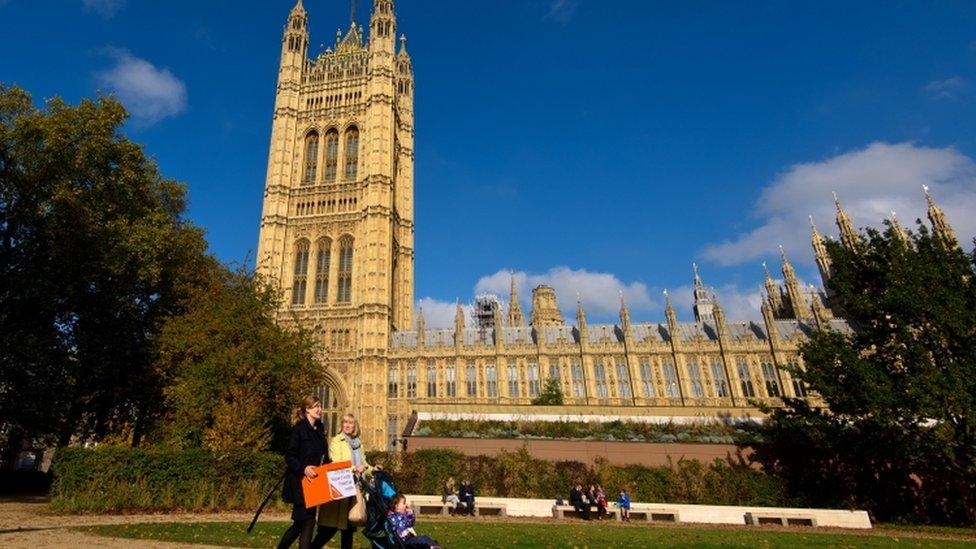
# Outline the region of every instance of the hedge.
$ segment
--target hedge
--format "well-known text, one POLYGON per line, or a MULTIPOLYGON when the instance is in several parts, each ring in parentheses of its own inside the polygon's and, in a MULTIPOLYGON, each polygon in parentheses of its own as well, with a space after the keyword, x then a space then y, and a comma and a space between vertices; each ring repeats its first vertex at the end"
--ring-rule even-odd
MULTIPOLYGON (((75 447, 63 448, 56 453, 52 466, 54 477, 51 493, 53 509, 65 512, 214 511, 221 510, 254 510, 283 472, 283 457, 273 453, 245 453, 217 457, 205 450, 148 449, 111 446, 100 446, 94 449, 75 447)), ((286 508, 278 496, 269 506, 286 508)))
MULTIPOLYGON (((602 460, 593 466, 574 461, 553 462, 534 458, 525 449, 493 456, 466 456, 454 450, 423 450, 405 453, 369 452, 366 458, 372 463, 383 463, 402 492, 417 494, 439 494, 447 477, 470 478, 480 496, 556 499, 567 498, 571 484, 602 484, 611 496, 626 487, 634 501, 736 505, 788 506, 793 503, 778 480, 749 467, 729 465, 721 461, 710 464, 681 460, 668 467, 650 467, 639 465, 612 465, 602 460)), ((53 508, 63 512, 126 512, 254 510, 284 469, 282 456, 272 453, 251 453, 218 457, 204 450, 150 449, 102 446, 95 449, 67 448, 57 452, 52 466, 54 481, 51 491, 53 508)), ((287 509, 277 493, 270 505, 272 509, 287 509)))

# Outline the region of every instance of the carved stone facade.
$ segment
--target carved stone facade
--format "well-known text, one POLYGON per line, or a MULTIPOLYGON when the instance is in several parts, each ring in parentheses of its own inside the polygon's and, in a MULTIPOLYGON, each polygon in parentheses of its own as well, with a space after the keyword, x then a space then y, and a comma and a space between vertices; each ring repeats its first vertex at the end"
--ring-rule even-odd
MULTIPOLYGON (((707 418, 760 416, 757 403, 779 405, 783 396, 816 399, 792 374, 804 367, 797 348, 814 329, 850 330, 827 293, 800 286, 794 269, 783 253, 783 285, 778 285, 767 272, 761 322, 727 320, 717 296, 708 292, 696 268, 694 282, 695 322, 679 322, 668 299, 663 323, 632 322, 622 299, 618 324, 588 325, 582 303, 578 306, 575 325, 566 325, 551 287, 535 288, 527 327, 513 279, 507 316, 496 303, 475 324, 458 305, 453 329, 427 329, 421 313, 414 329, 413 73, 404 38, 395 41, 396 22, 392 0, 374 0, 369 37, 355 23, 315 58, 309 58, 307 13, 299 0, 289 15, 283 39, 257 262, 258 271, 280 286, 284 299, 278 318, 283 325, 308 328, 319 337, 327 383, 322 391, 331 429, 344 410, 359 414, 365 442, 370 448, 385 448, 396 439, 413 412, 522 413, 551 377, 557 379, 567 403, 557 413, 707 418)), ((844 246, 859 247, 861 238, 838 201, 837 220, 844 246)), ((944 216, 929 195, 929 215, 937 234, 947 242, 956 241, 944 216)), ((823 238, 813 226, 813 248, 824 283, 832 273, 823 238)))

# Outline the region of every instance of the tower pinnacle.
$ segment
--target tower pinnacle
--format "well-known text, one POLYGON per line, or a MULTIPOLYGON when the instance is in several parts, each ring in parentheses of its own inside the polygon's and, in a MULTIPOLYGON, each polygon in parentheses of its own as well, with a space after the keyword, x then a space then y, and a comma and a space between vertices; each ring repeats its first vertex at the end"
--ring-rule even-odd
POLYGON ((520 306, 520 302, 516 288, 515 276, 512 272, 510 279, 510 295, 508 317, 508 325, 514 327, 521 327, 525 325, 525 318, 520 306))
POLYGON ((945 247, 950 248, 958 246, 958 242, 953 229, 947 219, 944 212, 937 204, 934 198, 930 193, 928 185, 923 185, 923 189, 928 203, 928 217, 932 225, 933 231, 937 237, 945 247))
POLYGON ((857 250, 860 245, 860 236, 855 228, 852 220, 840 203, 837 193, 832 192, 834 199, 837 213, 836 222, 840 231, 841 241, 844 246, 851 250, 857 250))

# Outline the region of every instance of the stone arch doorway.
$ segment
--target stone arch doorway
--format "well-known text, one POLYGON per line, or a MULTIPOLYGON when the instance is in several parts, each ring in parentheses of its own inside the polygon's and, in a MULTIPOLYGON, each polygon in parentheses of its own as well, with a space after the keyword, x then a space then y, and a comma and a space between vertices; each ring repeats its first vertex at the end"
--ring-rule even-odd
POLYGON ((341 428, 341 419, 348 407, 348 403, 343 385, 337 376, 330 370, 326 370, 325 383, 320 387, 319 391, 322 407, 322 421, 328 437, 335 435, 341 428))

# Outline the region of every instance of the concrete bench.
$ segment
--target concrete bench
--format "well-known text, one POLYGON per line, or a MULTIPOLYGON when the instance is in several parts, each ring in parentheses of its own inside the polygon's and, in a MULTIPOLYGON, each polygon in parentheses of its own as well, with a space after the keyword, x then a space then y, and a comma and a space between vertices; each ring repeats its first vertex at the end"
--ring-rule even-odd
MULTIPOLYGON (((553 517, 561 519, 563 518, 570 517, 582 518, 579 512, 571 505, 553 505, 552 509, 553 517)), ((620 521, 621 519, 619 508, 611 507, 607 507, 606 512, 607 516, 615 520, 620 521)), ((591 506, 591 518, 598 518, 598 511, 596 506, 591 506)))
POLYGON ((641 520, 649 522, 680 522, 680 516, 678 510, 672 508, 649 506, 637 504, 631 507, 629 515, 632 520, 641 520))
POLYGON ((451 509, 451 505, 442 501, 440 497, 415 497, 408 501, 408 503, 417 515, 448 515, 451 509))
POLYGON ((475 501, 474 514, 476 516, 492 516, 507 517, 507 504, 503 503, 482 503, 475 501))
POLYGON ((766 525, 789 526, 802 526, 817 527, 817 518, 810 513, 802 513, 777 511, 759 512, 751 511, 745 513, 744 520, 747 525, 761 526, 766 525))

